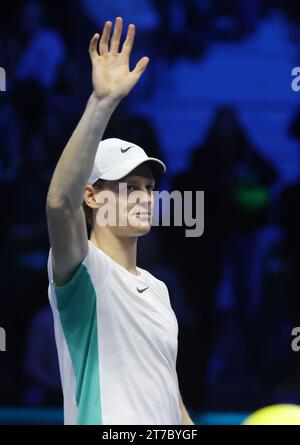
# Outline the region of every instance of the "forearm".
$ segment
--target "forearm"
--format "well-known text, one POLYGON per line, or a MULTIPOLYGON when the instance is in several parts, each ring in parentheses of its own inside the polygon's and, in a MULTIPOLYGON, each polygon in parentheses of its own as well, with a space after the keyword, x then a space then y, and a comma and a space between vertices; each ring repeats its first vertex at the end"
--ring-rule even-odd
POLYGON ((180 394, 179 396, 179 400, 181 415, 181 424, 184 425, 194 425, 194 423, 190 417, 184 405, 180 394))
POLYGON ((190 417, 185 407, 182 411, 181 409, 181 420, 182 418, 181 423, 183 425, 194 425, 194 423, 190 417))
POLYGON ((89 99, 85 110, 77 126, 63 151, 57 164, 48 191, 48 199, 53 199, 64 202, 67 200, 68 204, 74 209, 78 208, 82 205, 84 187, 85 187, 92 169, 98 146, 110 118, 118 104, 118 100, 109 98, 100 100, 93 93, 89 99))

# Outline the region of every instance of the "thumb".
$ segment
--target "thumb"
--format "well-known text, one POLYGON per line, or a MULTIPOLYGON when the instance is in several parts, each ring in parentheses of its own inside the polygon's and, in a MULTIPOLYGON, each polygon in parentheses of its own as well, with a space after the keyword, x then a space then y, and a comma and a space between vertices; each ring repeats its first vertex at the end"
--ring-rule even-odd
POLYGON ((149 62, 149 58, 147 57, 142 57, 137 63, 132 73, 136 75, 141 76, 142 74, 145 70, 149 62))

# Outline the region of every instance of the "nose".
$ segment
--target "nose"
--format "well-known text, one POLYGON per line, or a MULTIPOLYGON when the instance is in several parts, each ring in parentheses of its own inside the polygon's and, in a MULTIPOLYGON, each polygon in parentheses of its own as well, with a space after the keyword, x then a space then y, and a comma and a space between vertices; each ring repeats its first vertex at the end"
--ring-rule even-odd
POLYGON ((149 190, 145 187, 143 187, 141 196, 138 201, 138 205, 144 209, 148 211, 151 211, 152 207, 153 197, 151 191, 149 193, 149 190))

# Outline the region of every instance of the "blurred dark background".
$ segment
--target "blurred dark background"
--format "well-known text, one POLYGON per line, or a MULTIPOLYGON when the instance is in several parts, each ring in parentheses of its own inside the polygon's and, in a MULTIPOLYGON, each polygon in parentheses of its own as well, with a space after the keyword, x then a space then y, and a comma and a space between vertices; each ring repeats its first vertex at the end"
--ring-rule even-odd
POLYGON ((185 238, 184 227, 153 228, 150 234, 139 241, 139 264, 166 282, 179 324, 178 374, 181 391, 187 407, 194 413, 251 411, 273 403, 300 403, 300 354, 291 351, 291 329, 300 325, 299 277, 300 265, 300 98, 291 88, 291 69, 300 63, 300 7, 297 1, 247 0, 138 0, 20 1, 12 0, 1 5, 0 26, 0 66, 6 69, 6 91, 0 93, 0 253, 1 294, 0 305, 0 324, 7 333, 7 351, 0 353, 0 407, 62 407, 62 401, 51 313, 47 295, 48 283, 46 265, 49 249, 45 213, 46 194, 57 160, 81 115, 91 91, 91 68, 88 56, 88 44, 93 33, 101 30, 106 20, 122 15, 126 24, 135 23, 137 31, 131 66, 143 55, 150 56, 150 64, 137 87, 122 103, 112 118, 104 137, 119 137, 139 144, 150 154, 166 161, 168 171, 159 189, 205 190, 205 229, 202 237, 185 238))

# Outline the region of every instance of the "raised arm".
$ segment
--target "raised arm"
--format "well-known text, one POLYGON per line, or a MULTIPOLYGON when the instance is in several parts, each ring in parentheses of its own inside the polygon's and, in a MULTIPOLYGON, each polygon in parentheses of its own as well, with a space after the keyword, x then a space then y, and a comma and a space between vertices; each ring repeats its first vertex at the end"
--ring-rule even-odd
POLYGON ((122 18, 118 17, 111 37, 112 22, 106 21, 101 37, 96 33, 90 41, 89 52, 92 65, 92 74, 93 92, 89 99, 82 117, 61 155, 54 172, 47 195, 46 210, 48 230, 52 254, 53 277, 56 285, 63 285, 69 281, 88 252, 88 240, 84 213, 82 207, 85 187, 92 169, 98 145, 102 137, 111 115, 123 97, 127 95, 137 82, 147 66, 149 60, 146 56, 140 59, 133 71, 129 71, 129 58, 133 45, 135 33, 135 25, 129 25, 124 43, 119 53, 120 40, 122 32, 122 18))

